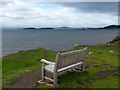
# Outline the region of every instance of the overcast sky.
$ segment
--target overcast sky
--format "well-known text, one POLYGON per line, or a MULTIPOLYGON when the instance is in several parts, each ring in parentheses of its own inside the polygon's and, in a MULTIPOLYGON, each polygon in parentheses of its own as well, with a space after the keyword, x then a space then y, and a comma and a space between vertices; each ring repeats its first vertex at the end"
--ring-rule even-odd
POLYGON ((0 14, 0 19, 2 19, 2 23, 3 27, 57 27, 62 26, 79 27, 98 27, 110 25, 119 23, 118 22, 118 3, 110 2, 88 2, 83 3, 81 2, 65 2, 56 3, 50 2, 52 3, 40 2, 31 2, 16 1, 12 2, 2 2, 2 7, 0 7, 0 12, 3 12, 1 13, 0 14))

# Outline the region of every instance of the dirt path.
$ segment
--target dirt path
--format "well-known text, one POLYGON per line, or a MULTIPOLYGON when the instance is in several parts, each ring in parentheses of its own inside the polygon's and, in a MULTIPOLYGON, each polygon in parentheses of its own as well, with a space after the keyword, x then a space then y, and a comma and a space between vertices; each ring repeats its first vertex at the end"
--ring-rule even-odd
POLYGON ((36 70, 28 72, 27 73, 27 74, 23 76, 21 76, 15 79, 13 83, 11 84, 11 88, 31 88, 35 87, 35 83, 37 83, 37 81, 41 79, 41 70, 36 70))
MULTIPOLYGON (((37 81, 41 79, 41 70, 34 70, 32 71, 28 71, 26 74, 26 75, 21 76, 14 79, 13 83, 10 85, 12 89, 13 88, 34 88, 36 83, 37 83, 37 81)), ((92 81, 96 81, 97 80, 102 79, 108 76, 114 76, 115 74, 113 73, 117 71, 118 70, 114 70, 110 71, 105 71, 97 73, 96 76, 100 77, 97 79, 92 80, 92 81)), ((89 86, 84 84, 83 82, 79 81, 77 81, 77 83, 87 87, 89 87, 89 86)), ((89 79, 84 82, 93 83, 89 81, 92 79, 89 79)))

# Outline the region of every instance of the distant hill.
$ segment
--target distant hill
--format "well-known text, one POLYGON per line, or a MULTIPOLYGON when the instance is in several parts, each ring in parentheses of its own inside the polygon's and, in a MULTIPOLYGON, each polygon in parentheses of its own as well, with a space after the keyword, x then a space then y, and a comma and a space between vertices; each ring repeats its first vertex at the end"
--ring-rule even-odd
POLYGON ((120 28, 120 25, 111 25, 101 28, 98 29, 111 29, 116 28, 120 28))
POLYGON ((30 27, 28 28, 23 28, 24 30, 29 29, 36 30, 38 28, 30 27))
POLYGON ((115 29, 120 28, 120 25, 110 25, 108 26, 96 28, 80 28, 80 29, 84 30, 88 30, 91 29, 89 30, 93 29, 92 30, 105 29, 115 29))
POLYGON ((59 28, 69 28, 71 27, 64 26, 62 27, 59 28))
POLYGON ((23 30, 29 30, 27 29, 32 30, 36 30, 47 29, 53 29, 55 28, 48 27, 42 28, 38 28, 30 27, 28 28, 23 28, 23 30))
POLYGON ((88 27, 76 28, 64 26, 65 27, 59 27, 59 29, 69 29, 82 30, 92 30, 105 29, 113 29, 120 28, 120 25, 110 25, 108 26, 95 28, 93 27, 88 27))
POLYGON ((37 28, 40 29, 53 29, 55 28, 47 27, 45 28, 37 28))

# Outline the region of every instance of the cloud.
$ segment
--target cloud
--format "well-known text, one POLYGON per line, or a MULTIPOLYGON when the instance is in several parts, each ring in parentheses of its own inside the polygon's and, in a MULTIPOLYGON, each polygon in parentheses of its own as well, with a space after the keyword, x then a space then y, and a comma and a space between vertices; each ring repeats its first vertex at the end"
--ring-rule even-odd
POLYGON ((117 15, 118 11, 118 3, 116 2, 68 2, 64 3, 66 2, 63 2, 59 3, 55 3, 58 4, 62 5, 66 7, 70 7, 75 8, 80 11, 90 13, 107 13, 117 15))
MULTIPOLYGON (((117 24, 117 16, 107 13, 106 14, 97 12, 92 14, 87 12, 88 13, 76 10, 77 6, 75 7, 72 3, 72 6, 70 5, 65 6, 52 3, 43 3, 35 2, 29 3, 31 2, 26 2, 14 1, 16 2, 6 3, 4 4, 0 10, 0 18, 2 21, 3 28, 4 27, 32 27, 30 26, 39 27, 43 27, 52 26, 50 27, 65 26, 82 27, 94 27, 103 26, 111 24, 117 24), (47 6, 45 5, 48 4, 47 6), (53 7, 55 8, 50 8, 53 7)), ((89 8, 89 5, 88 6, 89 8)))

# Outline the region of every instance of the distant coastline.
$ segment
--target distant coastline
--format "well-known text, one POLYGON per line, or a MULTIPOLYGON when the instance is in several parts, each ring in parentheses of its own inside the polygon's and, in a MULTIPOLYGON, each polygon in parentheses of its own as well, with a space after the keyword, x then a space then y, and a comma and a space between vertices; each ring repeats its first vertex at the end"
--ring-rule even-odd
POLYGON ((87 30, 94 29, 92 30, 105 29, 120 29, 120 25, 110 25, 108 26, 95 28, 90 27, 76 28, 64 26, 65 27, 55 27, 57 28, 49 27, 39 28, 31 27, 23 28, 23 30, 43 30, 48 29, 46 30, 51 29, 49 30, 54 29, 69 29, 82 30, 87 30))
POLYGON ((42 28, 38 28, 30 27, 28 28, 23 28, 23 30, 28 30, 29 29, 36 30, 47 29, 55 29, 50 27, 42 28))

